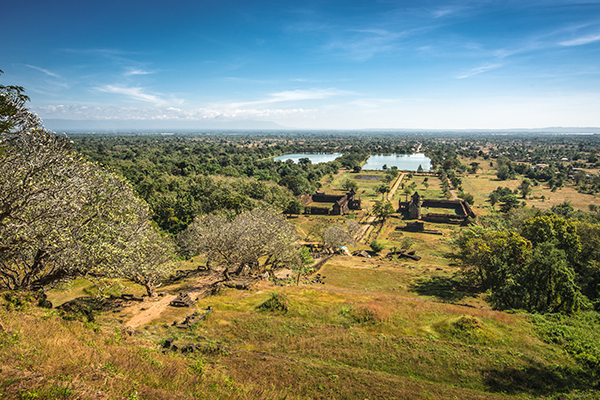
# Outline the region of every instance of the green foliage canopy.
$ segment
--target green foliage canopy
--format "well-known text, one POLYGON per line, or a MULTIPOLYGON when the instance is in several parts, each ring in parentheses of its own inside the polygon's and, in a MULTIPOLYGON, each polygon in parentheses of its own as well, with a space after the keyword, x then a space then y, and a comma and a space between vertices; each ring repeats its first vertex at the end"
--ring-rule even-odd
MULTIPOLYGON (((128 269, 137 266, 135 258, 136 248, 153 232, 148 220, 148 206, 136 197, 130 185, 123 179, 95 164, 83 160, 80 155, 72 151, 66 137, 47 131, 39 119, 24 106, 24 98, 20 89, 13 89, 2 86, 0 90, 0 101, 2 128, 0 132, 0 148, 5 149, 0 156, 0 286, 11 289, 39 289, 80 276, 92 278, 107 277, 122 277, 128 269)), ((157 263, 148 263, 146 273, 152 275, 152 267, 157 263)))
MULTIPOLYGON (((550 232, 544 237, 536 237, 533 242, 514 231, 473 228, 462 234, 458 242, 463 273, 472 281, 488 291, 488 299, 496 309, 523 309, 540 312, 561 312, 570 313, 577 310, 584 304, 585 300, 577 283, 577 277, 573 264, 569 263, 569 253, 560 248, 560 241, 555 239, 559 236, 550 232)), ((526 221, 524 231, 535 236, 534 232, 552 230, 548 227, 555 225, 563 227, 568 223, 558 221, 553 217, 536 217, 526 221)), ((567 234, 562 236, 566 243, 575 239, 567 234)))

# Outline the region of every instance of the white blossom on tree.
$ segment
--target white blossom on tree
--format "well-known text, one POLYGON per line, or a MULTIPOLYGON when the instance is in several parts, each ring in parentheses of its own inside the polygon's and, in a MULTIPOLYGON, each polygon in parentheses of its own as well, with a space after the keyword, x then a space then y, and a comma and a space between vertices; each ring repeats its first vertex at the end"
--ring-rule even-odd
POLYGON ((239 272, 245 266, 252 268, 263 268, 269 265, 274 266, 289 263, 298 263, 298 256, 297 237, 295 228, 287 222, 284 216, 271 210, 256 209, 242 214, 231 222, 220 216, 210 215, 198 217, 187 229, 179 234, 178 241, 182 253, 188 256, 203 254, 212 265, 220 265, 225 266, 225 274, 232 272, 239 272))
POLYGON ((340 225, 336 224, 322 231, 323 243, 323 247, 327 249, 336 249, 342 246, 351 245, 355 243, 353 236, 345 229, 340 225))
POLYGON ((24 106, 26 98, 19 87, 5 87, 0 84, 0 286, 12 289, 38 289, 79 276, 100 277, 123 276, 125 270, 135 264, 136 250, 151 234, 148 206, 136 197, 132 188, 125 180, 95 164, 86 161, 70 149, 68 138, 46 130, 39 119, 24 106))

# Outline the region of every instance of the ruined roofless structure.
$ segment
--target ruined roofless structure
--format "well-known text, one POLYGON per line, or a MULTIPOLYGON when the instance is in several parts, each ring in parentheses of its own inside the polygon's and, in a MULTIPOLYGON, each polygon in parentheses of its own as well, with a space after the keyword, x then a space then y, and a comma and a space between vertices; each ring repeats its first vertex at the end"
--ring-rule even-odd
POLYGON ((361 210, 361 200, 356 198, 356 192, 352 190, 344 195, 329 195, 322 192, 318 192, 312 195, 301 196, 302 201, 306 206, 306 210, 308 214, 329 215, 343 215, 349 212, 349 210, 361 210), (334 203, 331 208, 327 207, 311 206, 310 203, 334 203))
POLYGON ((422 199, 416 191, 411 197, 410 202, 399 202, 399 206, 400 210, 408 210, 408 219, 413 219, 431 222, 441 223, 462 224, 467 224, 469 218, 475 218, 475 214, 468 203, 463 200, 446 200, 422 199), (422 207, 429 208, 434 208, 455 209, 455 215, 438 213, 432 213, 422 214, 422 207))

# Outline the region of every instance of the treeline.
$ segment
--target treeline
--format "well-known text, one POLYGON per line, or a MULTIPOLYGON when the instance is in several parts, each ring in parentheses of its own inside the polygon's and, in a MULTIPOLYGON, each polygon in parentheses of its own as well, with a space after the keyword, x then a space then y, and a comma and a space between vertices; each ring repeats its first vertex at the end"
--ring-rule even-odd
POLYGON ((73 140, 76 149, 89 159, 111 168, 126 178, 149 205, 153 213, 153 218, 164 231, 175 234, 186 228, 197 215, 219 213, 231 217, 260 206, 282 211, 293 201, 295 195, 313 192, 319 186, 318 182, 324 175, 336 173, 340 167, 339 163, 312 164, 275 161, 271 158, 296 149, 285 142, 267 139, 263 142, 237 138, 218 137, 214 138, 145 136, 74 136, 73 140))

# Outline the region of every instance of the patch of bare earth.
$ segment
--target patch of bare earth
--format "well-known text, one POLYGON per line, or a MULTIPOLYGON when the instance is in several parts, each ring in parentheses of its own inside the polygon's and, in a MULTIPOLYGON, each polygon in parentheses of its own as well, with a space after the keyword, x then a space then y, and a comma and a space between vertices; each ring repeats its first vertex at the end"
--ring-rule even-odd
MULTIPOLYGON (((157 297, 149 301, 137 304, 127 309, 127 314, 134 316, 124 324, 130 327, 136 328, 150 324, 151 322, 160 318, 170 304, 177 296, 173 294, 167 294, 161 297, 157 297)), ((194 301, 207 295, 217 283, 223 280, 223 276, 221 272, 216 271, 206 276, 199 278, 194 282, 192 287, 187 292, 194 301)))

